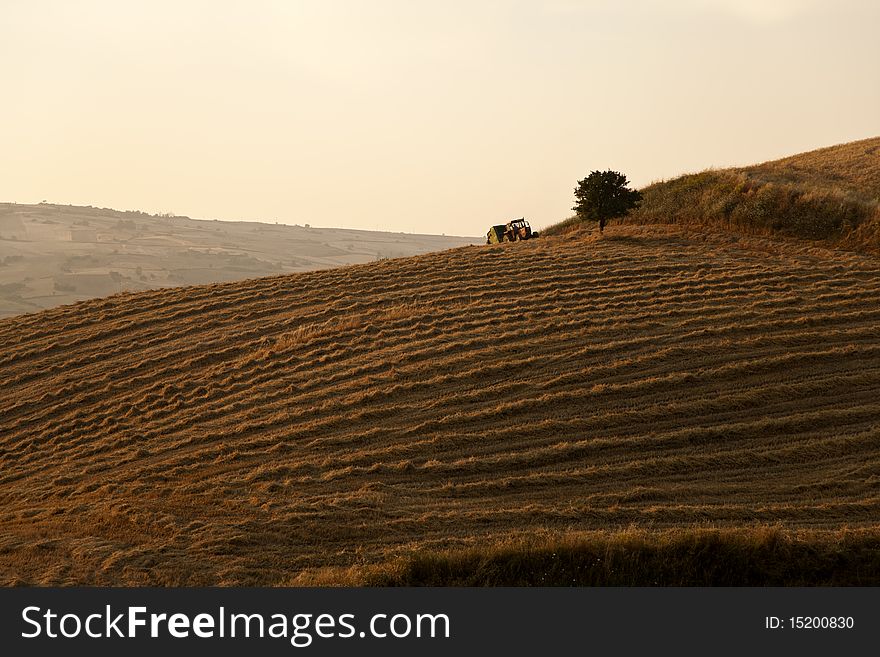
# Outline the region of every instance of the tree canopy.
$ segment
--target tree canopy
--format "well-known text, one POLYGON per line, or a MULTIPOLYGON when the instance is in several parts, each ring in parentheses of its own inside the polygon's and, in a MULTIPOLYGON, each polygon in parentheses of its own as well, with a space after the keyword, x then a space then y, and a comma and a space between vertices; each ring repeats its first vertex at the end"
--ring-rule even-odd
POLYGON ((624 215, 631 209, 637 207, 641 199, 640 191, 629 189, 626 176, 616 171, 607 170, 602 172, 598 171, 593 171, 585 178, 579 181, 574 193, 576 198, 576 205, 572 208, 581 219, 585 220, 598 221, 601 232, 607 220, 624 215))

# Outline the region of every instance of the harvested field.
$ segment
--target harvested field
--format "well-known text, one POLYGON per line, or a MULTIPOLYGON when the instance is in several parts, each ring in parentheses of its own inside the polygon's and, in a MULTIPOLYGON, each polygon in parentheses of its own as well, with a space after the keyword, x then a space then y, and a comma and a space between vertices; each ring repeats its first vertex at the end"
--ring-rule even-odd
POLYGON ((0 584, 278 585, 304 581, 325 570, 376 566, 417 553, 459 549, 467 552, 525 537, 596 531, 677 532, 706 528, 821 533, 880 531, 880 259, 780 240, 689 232, 681 227, 616 227, 594 235, 453 250, 350 267, 231 283, 124 294, 0 321, 0 584))

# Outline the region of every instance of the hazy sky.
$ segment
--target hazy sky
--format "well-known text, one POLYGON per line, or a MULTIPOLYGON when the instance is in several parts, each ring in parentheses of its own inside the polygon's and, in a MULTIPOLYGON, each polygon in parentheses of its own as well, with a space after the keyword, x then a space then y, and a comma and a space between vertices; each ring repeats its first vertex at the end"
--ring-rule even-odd
POLYGON ((203 2, 0 0, 0 201, 51 202, 185 214, 198 218, 249 219, 401 231, 479 235, 491 224, 525 214, 538 227, 569 216, 576 181, 594 169, 618 168, 638 186, 686 171, 761 161, 818 147, 880 134, 880 3, 875 0, 608 0, 482 1, 352 0, 203 2))

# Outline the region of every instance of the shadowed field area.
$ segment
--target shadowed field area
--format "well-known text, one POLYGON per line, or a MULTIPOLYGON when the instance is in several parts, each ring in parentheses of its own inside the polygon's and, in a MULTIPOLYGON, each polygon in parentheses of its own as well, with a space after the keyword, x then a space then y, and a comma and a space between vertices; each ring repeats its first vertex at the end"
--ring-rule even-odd
MULTIPOLYGON (((535 535, 571 547, 586 532, 627 532, 641 538, 645 560, 670 531, 686 543, 706 529, 747 531, 744 545, 789 544, 848 559, 857 543, 864 577, 875 576, 880 502, 880 262, 876 257, 755 237, 703 234, 675 226, 613 227, 597 235, 474 247, 349 267, 230 283, 123 294, 0 321, 0 583, 265 585, 351 580, 354 567, 362 583, 421 583, 383 566, 443 558, 453 564, 445 583, 500 583, 454 570, 475 553, 489 557, 535 535)), ((816 583, 864 583, 851 576, 816 576, 816 583)))
POLYGON ((462 550, 420 553, 379 565, 330 569, 304 573, 295 584, 365 586, 818 586, 864 586, 880 584, 880 534, 875 531, 785 531, 767 527, 747 529, 711 529, 689 528, 656 531, 632 530, 532 537, 462 550))

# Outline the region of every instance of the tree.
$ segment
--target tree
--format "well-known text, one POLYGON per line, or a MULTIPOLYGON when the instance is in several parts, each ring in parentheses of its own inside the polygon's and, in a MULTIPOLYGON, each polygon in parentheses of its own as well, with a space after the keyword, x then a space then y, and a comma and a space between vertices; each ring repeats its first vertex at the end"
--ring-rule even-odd
POLYGON ((626 176, 618 172, 609 170, 604 172, 596 171, 591 172, 589 176, 579 181, 574 193, 576 198, 576 205, 572 208, 582 220, 598 221, 601 233, 607 220, 625 215, 630 209, 637 207, 642 198, 639 191, 629 189, 626 176))

